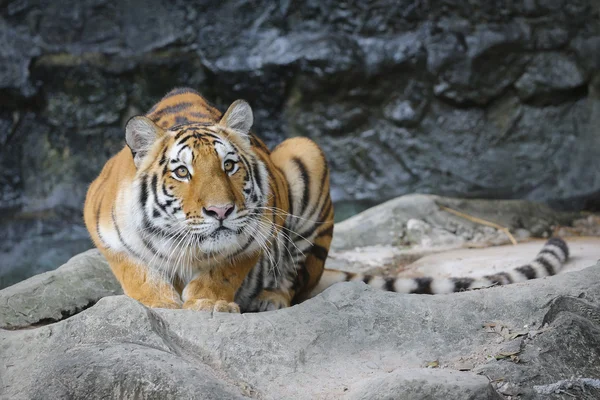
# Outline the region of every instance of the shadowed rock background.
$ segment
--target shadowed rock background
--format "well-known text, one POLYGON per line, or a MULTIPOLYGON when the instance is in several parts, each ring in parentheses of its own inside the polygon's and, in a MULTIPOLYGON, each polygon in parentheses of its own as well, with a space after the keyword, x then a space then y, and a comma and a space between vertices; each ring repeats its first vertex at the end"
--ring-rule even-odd
POLYGON ((186 85, 199 90, 222 109, 238 97, 248 99, 255 111, 255 131, 271 145, 289 136, 307 135, 324 147, 332 169, 332 192, 340 219, 368 206, 402 194, 417 192, 467 197, 530 199, 571 210, 600 209, 600 11, 596 0, 480 1, 278 1, 164 2, 158 1, 70 0, 66 1, 0 0, 0 237, 0 288, 34 274, 56 267, 74 254, 92 247, 80 217, 86 189, 106 160, 123 146, 123 125, 130 116, 144 112, 172 87, 186 85))

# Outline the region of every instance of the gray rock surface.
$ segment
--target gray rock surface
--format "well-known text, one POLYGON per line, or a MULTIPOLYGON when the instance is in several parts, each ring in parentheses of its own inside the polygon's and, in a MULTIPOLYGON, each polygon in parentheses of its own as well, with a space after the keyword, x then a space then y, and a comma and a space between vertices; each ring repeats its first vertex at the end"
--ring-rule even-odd
POLYGON ((356 391, 349 394, 348 399, 365 400, 382 400, 443 399, 487 400, 496 399, 501 400, 502 398, 492 387, 486 377, 457 371, 445 370, 419 369, 412 370, 407 369, 393 371, 385 376, 367 380, 357 387, 356 391))
POLYGON ((332 244, 333 250, 346 250, 358 247, 381 245, 406 246, 417 246, 433 248, 454 248, 469 244, 500 244, 509 242, 508 236, 494 228, 474 222, 446 211, 444 207, 497 224, 508 229, 518 237, 547 237, 552 234, 553 227, 559 225, 570 225, 574 219, 582 217, 576 213, 557 212, 542 204, 520 200, 489 200, 461 199, 427 195, 414 194, 399 197, 369 209, 335 225, 335 232, 332 244))
POLYGON ((0 245, 0 288, 64 262, 72 255, 91 247, 80 219, 85 190, 106 160, 123 145, 123 123, 133 114, 143 112, 175 85, 197 87, 221 108, 239 97, 248 99, 256 111, 256 131, 271 145, 288 136, 307 135, 321 143, 331 164, 334 200, 376 203, 403 194, 416 192, 491 198, 528 198, 575 209, 598 206, 600 186, 598 127, 600 50, 600 18, 596 0, 501 2, 387 0, 375 2, 323 1, 283 2, 232 0, 208 3, 100 0, 32 1, 5 1, 0 10, 0 232, 5 239, 0 245), (15 245, 26 241, 36 252, 15 245))
MULTIPOLYGON (((501 399, 500 393, 519 393, 522 399, 547 399, 534 390, 534 386, 547 385, 573 376, 585 378, 598 376, 600 315, 600 264, 580 271, 504 287, 439 296, 405 295, 376 291, 361 283, 339 284, 313 299, 291 308, 273 312, 240 315, 173 310, 149 309, 124 296, 105 297, 90 308, 62 321, 33 329, 0 330, 0 397, 13 399, 104 398, 309 398, 501 399)), ((592 390, 574 392, 580 399, 595 399, 598 393, 592 390)), ((572 398, 568 391, 549 398, 572 398)))
POLYGON ((38 275, 0 291, 0 328, 11 329, 59 321, 91 306, 101 298, 122 293, 121 286, 116 280, 103 256, 96 250, 90 250, 72 258, 69 262, 55 270, 38 275))

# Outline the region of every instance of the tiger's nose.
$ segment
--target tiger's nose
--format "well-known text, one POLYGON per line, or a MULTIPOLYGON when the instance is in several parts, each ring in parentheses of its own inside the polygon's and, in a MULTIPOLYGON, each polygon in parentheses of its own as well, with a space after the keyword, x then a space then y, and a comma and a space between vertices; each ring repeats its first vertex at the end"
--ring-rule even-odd
POLYGON ((234 204, 228 204, 224 206, 211 206, 207 208, 203 207, 203 211, 206 215, 214 218, 221 221, 226 219, 234 210, 234 204))

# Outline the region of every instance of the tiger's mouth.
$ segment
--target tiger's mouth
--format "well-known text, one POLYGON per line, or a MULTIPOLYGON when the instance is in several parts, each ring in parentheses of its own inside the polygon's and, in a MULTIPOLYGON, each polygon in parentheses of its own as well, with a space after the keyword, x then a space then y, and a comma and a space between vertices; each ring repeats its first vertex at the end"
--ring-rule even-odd
POLYGON ((213 238, 223 235, 227 235, 236 234, 234 230, 223 225, 221 225, 213 231, 209 236, 213 238))

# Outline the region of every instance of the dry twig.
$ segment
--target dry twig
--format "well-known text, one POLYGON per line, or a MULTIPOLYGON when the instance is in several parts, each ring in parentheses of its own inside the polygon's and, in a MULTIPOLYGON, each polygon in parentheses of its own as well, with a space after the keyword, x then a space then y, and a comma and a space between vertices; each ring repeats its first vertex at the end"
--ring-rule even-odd
POLYGON ((499 230, 506 234, 506 235, 514 246, 518 243, 510 232, 509 229, 493 222, 488 221, 480 218, 469 215, 442 205, 438 206, 443 210, 471 221, 479 224, 489 226, 499 230))

